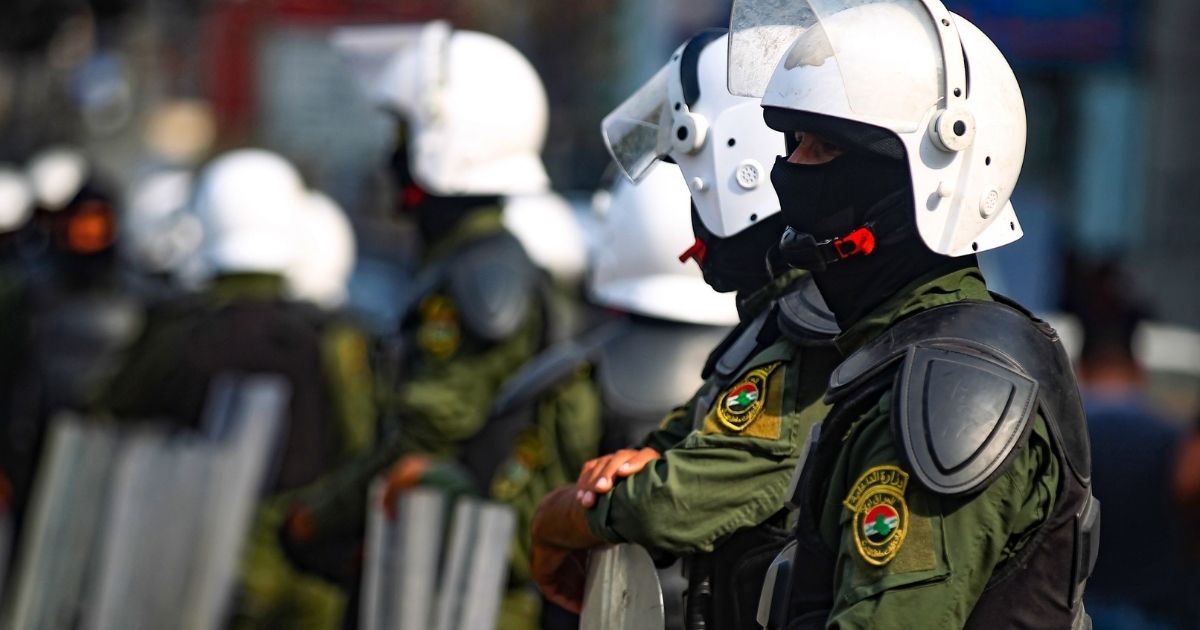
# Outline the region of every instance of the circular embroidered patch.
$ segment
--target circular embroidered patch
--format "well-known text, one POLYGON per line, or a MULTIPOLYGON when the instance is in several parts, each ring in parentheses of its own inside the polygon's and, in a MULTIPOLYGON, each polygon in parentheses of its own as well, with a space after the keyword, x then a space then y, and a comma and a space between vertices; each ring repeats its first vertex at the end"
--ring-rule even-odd
POLYGON ((896 466, 881 466, 868 469, 853 485, 843 504, 855 515, 854 537, 857 550, 864 561, 875 566, 882 566, 891 561, 900 550, 907 532, 909 516, 904 496, 908 475, 896 466))
POLYGON ((420 306, 421 322, 417 331, 418 345, 427 353, 437 359, 447 359, 455 353, 461 344, 462 337, 457 312, 453 304, 447 297, 440 295, 432 295, 423 300, 420 306))
POLYGON ((764 406, 766 380, 776 363, 769 366, 756 369, 750 372, 724 394, 717 408, 717 417, 725 427, 736 432, 741 432, 753 422, 762 412, 764 406))

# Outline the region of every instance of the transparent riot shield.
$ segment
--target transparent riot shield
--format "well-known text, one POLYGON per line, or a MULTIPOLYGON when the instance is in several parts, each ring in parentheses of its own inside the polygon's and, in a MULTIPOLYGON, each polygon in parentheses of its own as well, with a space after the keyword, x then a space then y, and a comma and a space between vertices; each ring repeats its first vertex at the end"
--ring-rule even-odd
POLYGON ((658 572, 647 551, 638 545, 621 544, 594 549, 590 555, 580 625, 581 630, 661 630, 665 627, 663 597, 658 572))
POLYGON ((241 379, 236 385, 231 414, 235 419, 232 431, 218 440, 219 449, 210 464, 212 472, 205 478, 210 480, 203 507, 203 529, 193 545, 196 551, 186 608, 181 616, 182 624, 176 627, 201 629, 218 627, 224 623, 232 596, 243 542, 251 524, 262 492, 267 485, 273 453, 277 450, 283 434, 288 402, 291 394, 289 383, 277 376, 258 375, 241 379))
POLYGON ((43 628, 68 628, 78 618, 87 575, 107 498, 107 487, 118 444, 117 433, 104 428, 85 425, 68 413, 54 419, 34 486, 23 545, 18 554, 12 598, 5 613, 5 627, 35 630, 43 628))
POLYGON ((508 561, 516 523, 516 515, 511 507, 478 499, 462 498, 455 506, 446 555, 441 575, 434 628, 438 630, 484 630, 495 628, 501 599, 508 573, 508 561))
POLYGON ((372 485, 368 507, 365 557, 360 622, 360 630, 424 630, 431 626, 443 536, 446 497, 440 492, 426 489, 417 489, 399 496, 394 503, 395 519, 388 517, 383 506, 384 481, 378 478, 372 485))
POLYGON ((194 435, 171 435, 152 428, 127 429, 65 417, 56 421, 39 471, 20 555, 13 597, 5 615, 5 627, 27 629, 82 628, 86 630, 210 629, 221 626, 231 595, 241 548, 263 486, 269 454, 276 443, 288 395, 286 383, 273 376, 223 381, 210 397, 229 404, 210 405, 213 414, 231 414, 222 425, 229 429, 218 440, 194 435))
POLYGON ((274 377, 252 377, 244 379, 220 379, 214 386, 207 415, 227 429, 218 438, 206 440, 198 436, 169 437, 149 432, 129 436, 113 479, 110 502, 90 604, 90 613, 82 626, 88 630, 155 628, 205 629, 220 626, 232 591, 242 544, 251 523, 272 448, 276 445, 288 394, 286 382, 274 377))

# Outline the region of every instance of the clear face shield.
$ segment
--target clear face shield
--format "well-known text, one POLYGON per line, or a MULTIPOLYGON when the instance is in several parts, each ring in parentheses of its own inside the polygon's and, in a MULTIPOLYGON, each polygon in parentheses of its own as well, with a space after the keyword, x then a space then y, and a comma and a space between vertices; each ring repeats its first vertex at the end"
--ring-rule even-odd
POLYGON ((673 125, 673 118, 669 107, 668 77, 671 67, 670 63, 659 70, 650 81, 602 120, 602 135, 610 154, 625 176, 634 182, 640 182, 650 171, 657 161, 666 156, 672 148, 670 137, 673 125))
POLYGON ((729 58, 729 90, 736 95, 764 97, 776 69, 791 70, 800 67, 827 68, 838 73, 846 102, 856 115, 901 132, 915 130, 915 125, 938 101, 945 75, 941 36, 936 27, 935 13, 950 14, 936 2, 931 5, 921 0, 735 0, 732 13, 729 58), (925 73, 919 85, 897 86, 878 61, 881 51, 903 58, 925 73), (913 32, 922 32, 925 37, 913 38, 913 32))

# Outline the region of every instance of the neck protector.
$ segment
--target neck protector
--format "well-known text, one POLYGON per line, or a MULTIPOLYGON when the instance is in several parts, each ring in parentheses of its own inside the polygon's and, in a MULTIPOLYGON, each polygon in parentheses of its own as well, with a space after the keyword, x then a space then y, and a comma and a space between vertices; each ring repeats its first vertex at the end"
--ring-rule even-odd
POLYGON ((798 165, 779 159, 771 175, 790 229, 780 244, 781 257, 791 266, 812 270, 815 282, 843 331, 913 281, 942 267, 948 270, 976 265, 975 256, 954 259, 931 252, 916 233, 909 171, 906 162, 862 152, 851 152, 823 165, 798 165))

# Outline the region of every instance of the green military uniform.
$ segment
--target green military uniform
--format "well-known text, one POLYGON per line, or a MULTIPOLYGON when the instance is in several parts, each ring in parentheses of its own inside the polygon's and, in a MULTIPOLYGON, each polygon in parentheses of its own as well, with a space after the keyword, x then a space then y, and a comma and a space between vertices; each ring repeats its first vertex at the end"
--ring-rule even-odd
POLYGON ((497 247, 501 255, 517 242, 503 228, 499 208, 485 208, 467 214, 450 232, 430 246, 417 282, 434 275, 425 293, 416 299, 401 328, 408 349, 401 369, 402 379, 382 394, 392 435, 369 455, 342 468, 335 477, 296 497, 314 526, 313 538, 361 530, 369 481, 403 456, 417 454, 434 457, 435 463, 422 479, 422 484, 442 488, 451 494, 487 492, 494 498, 516 508, 518 524, 511 557, 510 589, 502 604, 500 628, 536 628, 541 603, 530 583, 528 561, 530 520, 542 496, 552 488, 575 480, 583 463, 597 455, 600 428, 598 394, 584 371, 561 383, 537 402, 531 423, 520 434, 509 457, 500 464, 489 484, 468 475, 459 462, 464 445, 483 430, 491 415, 493 401, 502 384, 547 345, 549 311, 540 273, 521 252, 513 266, 527 265, 532 281, 514 284, 517 294, 498 297, 523 303, 524 316, 502 335, 482 335, 473 329, 465 305, 456 300, 456 276, 487 277, 488 269, 473 267, 496 262, 491 256, 468 258, 497 247))
MULTIPOLYGON (((830 568, 804 554, 804 533, 796 561, 797 572, 832 570, 832 609, 809 611, 804 627, 851 628, 963 628, 989 581, 1035 537, 1056 506, 1062 472, 1044 416, 1036 413, 1026 445, 1017 452, 1007 470, 977 494, 955 497, 936 494, 910 478, 911 470, 902 463, 893 429, 894 393, 888 389, 842 430, 820 437, 822 443, 835 444, 826 473, 817 472, 811 484, 811 501, 800 501, 801 520, 807 507, 814 507, 816 536, 832 553, 830 568)), ((991 301, 981 274, 975 267, 917 282, 858 322, 836 340, 838 347, 848 355, 891 328, 898 321, 933 308, 966 300, 991 301)), ((829 575, 813 578, 828 581, 829 575)))
MULTIPOLYGON (((284 279, 271 274, 237 274, 218 277, 207 293, 161 309, 130 353, 125 364, 97 405, 124 419, 173 418, 175 422, 195 425, 200 411, 192 391, 198 384, 182 387, 179 383, 201 379, 206 361, 180 356, 190 337, 232 305, 278 305, 286 314, 281 321, 312 331, 316 361, 325 396, 308 399, 309 392, 293 391, 293 404, 317 404, 325 410, 308 410, 323 429, 315 440, 331 439, 331 443, 320 445, 321 454, 306 450, 287 459, 313 458, 323 468, 349 461, 374 444, 376 419, 366 341, 360 330, 347 321, 283 302, 284 279), (189 409, 177 408, 176 398, 184 400, 189 409)), ((342 623, 347 597, 338 586, 294 568, 281 549, 278 534, 292 496, 308 484, 319 483, 311 478, 321 472, 308 465, 301 475, 289 475, 286 463, 274 495, 264 500, 257 513, 243 553, 240 588, 234 614, 234 627, 338 628, 342 623)), ((297 383, 296 388, 311 388, 318 383, 297 383)))
MULTIPOLYGON (((724 376, 712 374, 692 400, 668 414, 661 427, 643 442, 663 454, 639 473, 619 480, 610 492, 601 496, 587 514, 589 528, 597 536, 611 543, 635 542, 655 553, 696 559, 716 552, 717 557, 705 568, 719 574, 713 577, 713 611, 702 613, 714 628, 752 620, 757 600, 748 606, 731 606, 734 593, 743 591, 756 578, 760 584, 765 564, 752 569, 734 566, 764 541, 773 549, 786 532, 783 528, 784 497, 810 427, 823 418, 828 408, 821 400, 829 375, 842 357, 825 337, 799 338, 781 333, 776 322, 780 310, 775 306, 752 321, 765 322, 753 352, 724 376)), ((750 301, 762 303, 791 291, 805 276, 793 271, 750 301)), ((744 322, 730 337, 755 333, 750 322, 744 322)))

